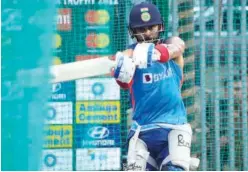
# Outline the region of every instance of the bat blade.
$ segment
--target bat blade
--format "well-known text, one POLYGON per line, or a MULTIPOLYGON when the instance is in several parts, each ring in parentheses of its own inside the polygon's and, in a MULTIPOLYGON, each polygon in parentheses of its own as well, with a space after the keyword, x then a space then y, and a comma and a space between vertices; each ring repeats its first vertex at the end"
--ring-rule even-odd
POLYGON ((69 81, 78 79, 83 78, 97 76, 106 74, 110 73, 111 69, 115 66, 115 62, 114 60, 110 60, 108 56, 103 56, 105 57, 99 57, 99 58, 81 61, 68 63, 59 65, 52 66, 50 69, 52 74, 54 77, 51 82, 53 83, 69 81))

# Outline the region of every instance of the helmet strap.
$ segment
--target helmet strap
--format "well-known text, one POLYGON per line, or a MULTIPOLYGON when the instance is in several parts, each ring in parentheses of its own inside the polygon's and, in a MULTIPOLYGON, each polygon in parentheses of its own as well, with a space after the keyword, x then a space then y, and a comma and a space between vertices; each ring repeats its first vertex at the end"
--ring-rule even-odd
POLYGON ((132 39, 135 38, 133 29, 129 26, 128 27, 128 31, 132 39))

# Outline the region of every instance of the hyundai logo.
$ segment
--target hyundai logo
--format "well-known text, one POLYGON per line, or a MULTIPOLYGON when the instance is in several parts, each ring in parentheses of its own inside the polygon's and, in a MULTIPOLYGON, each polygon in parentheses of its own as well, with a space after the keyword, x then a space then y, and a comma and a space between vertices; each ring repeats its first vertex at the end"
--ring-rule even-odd
POLYGON ((109 132, 108 128, 99 126, 95 127, 91 127, 88 131, 88 135, 92 138, 97 139, 103 139, 109 136, 109 132))
POLYGON ((61 87, 61 83, 56 83, 52 85, 52 93, 55 93, 61 90, 62 86, 61 87))

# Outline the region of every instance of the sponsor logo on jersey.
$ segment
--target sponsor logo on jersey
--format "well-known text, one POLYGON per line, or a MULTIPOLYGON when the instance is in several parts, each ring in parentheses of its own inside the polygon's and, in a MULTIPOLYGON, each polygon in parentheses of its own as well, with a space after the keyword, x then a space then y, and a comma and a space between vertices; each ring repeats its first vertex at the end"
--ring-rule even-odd
POLYGON ((146 84, 158 82, 167 78, 171 77, 172 75, 172 70, 170 69, 168 69, 160 73, 144 73, 143 76, 143 83, 147 83, 146 84))
POLYGON ((152 83, 152 74, 150 73, 144 73, 143 76, 143 83, 152 83))

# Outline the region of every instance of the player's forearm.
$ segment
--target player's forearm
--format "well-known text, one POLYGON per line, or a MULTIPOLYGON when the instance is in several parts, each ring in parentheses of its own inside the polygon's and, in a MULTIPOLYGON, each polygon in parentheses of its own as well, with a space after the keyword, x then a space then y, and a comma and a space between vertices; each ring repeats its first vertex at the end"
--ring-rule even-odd
POLYGON ((178 61, 182 61, 181 59, 184 51, 185 49, 185 44, 183 40, 182 40, 178 37, 173 37, 169 39, 168 39, 165 44, 158 44, 156 47, 156 52, 155 52, 160 58, 159 62, 160 61, 163 62, 167 62, 167 61, 172 59, 178 61))
POLYGON ((170 59, 171 58, 173 59, 178 58, 182 56, 185 49, 185 44, 183 40, 181 38, 177 37, 173 37, 169 38, 167 41, 166 39, 166 44, 165 44, 167 47, 170 55, 170 59))
POLYGON ((177 46, 178 45, 170 44, 160 44, 156 46, 155 52, 156 56, 160 57, 158 58, 158 62, 159 61, 163 63, 169 62, 167 61, 174 59, 172 60, 178 61, 178 59, 182 57, 183 51, 183 49, 182 48, 177 46))
POLYGON ((164 44, 167 48, 169 52, 170 58, 171 59, 175 59, 183 55, 184 48, 179 46, 175 44, 164 44))

